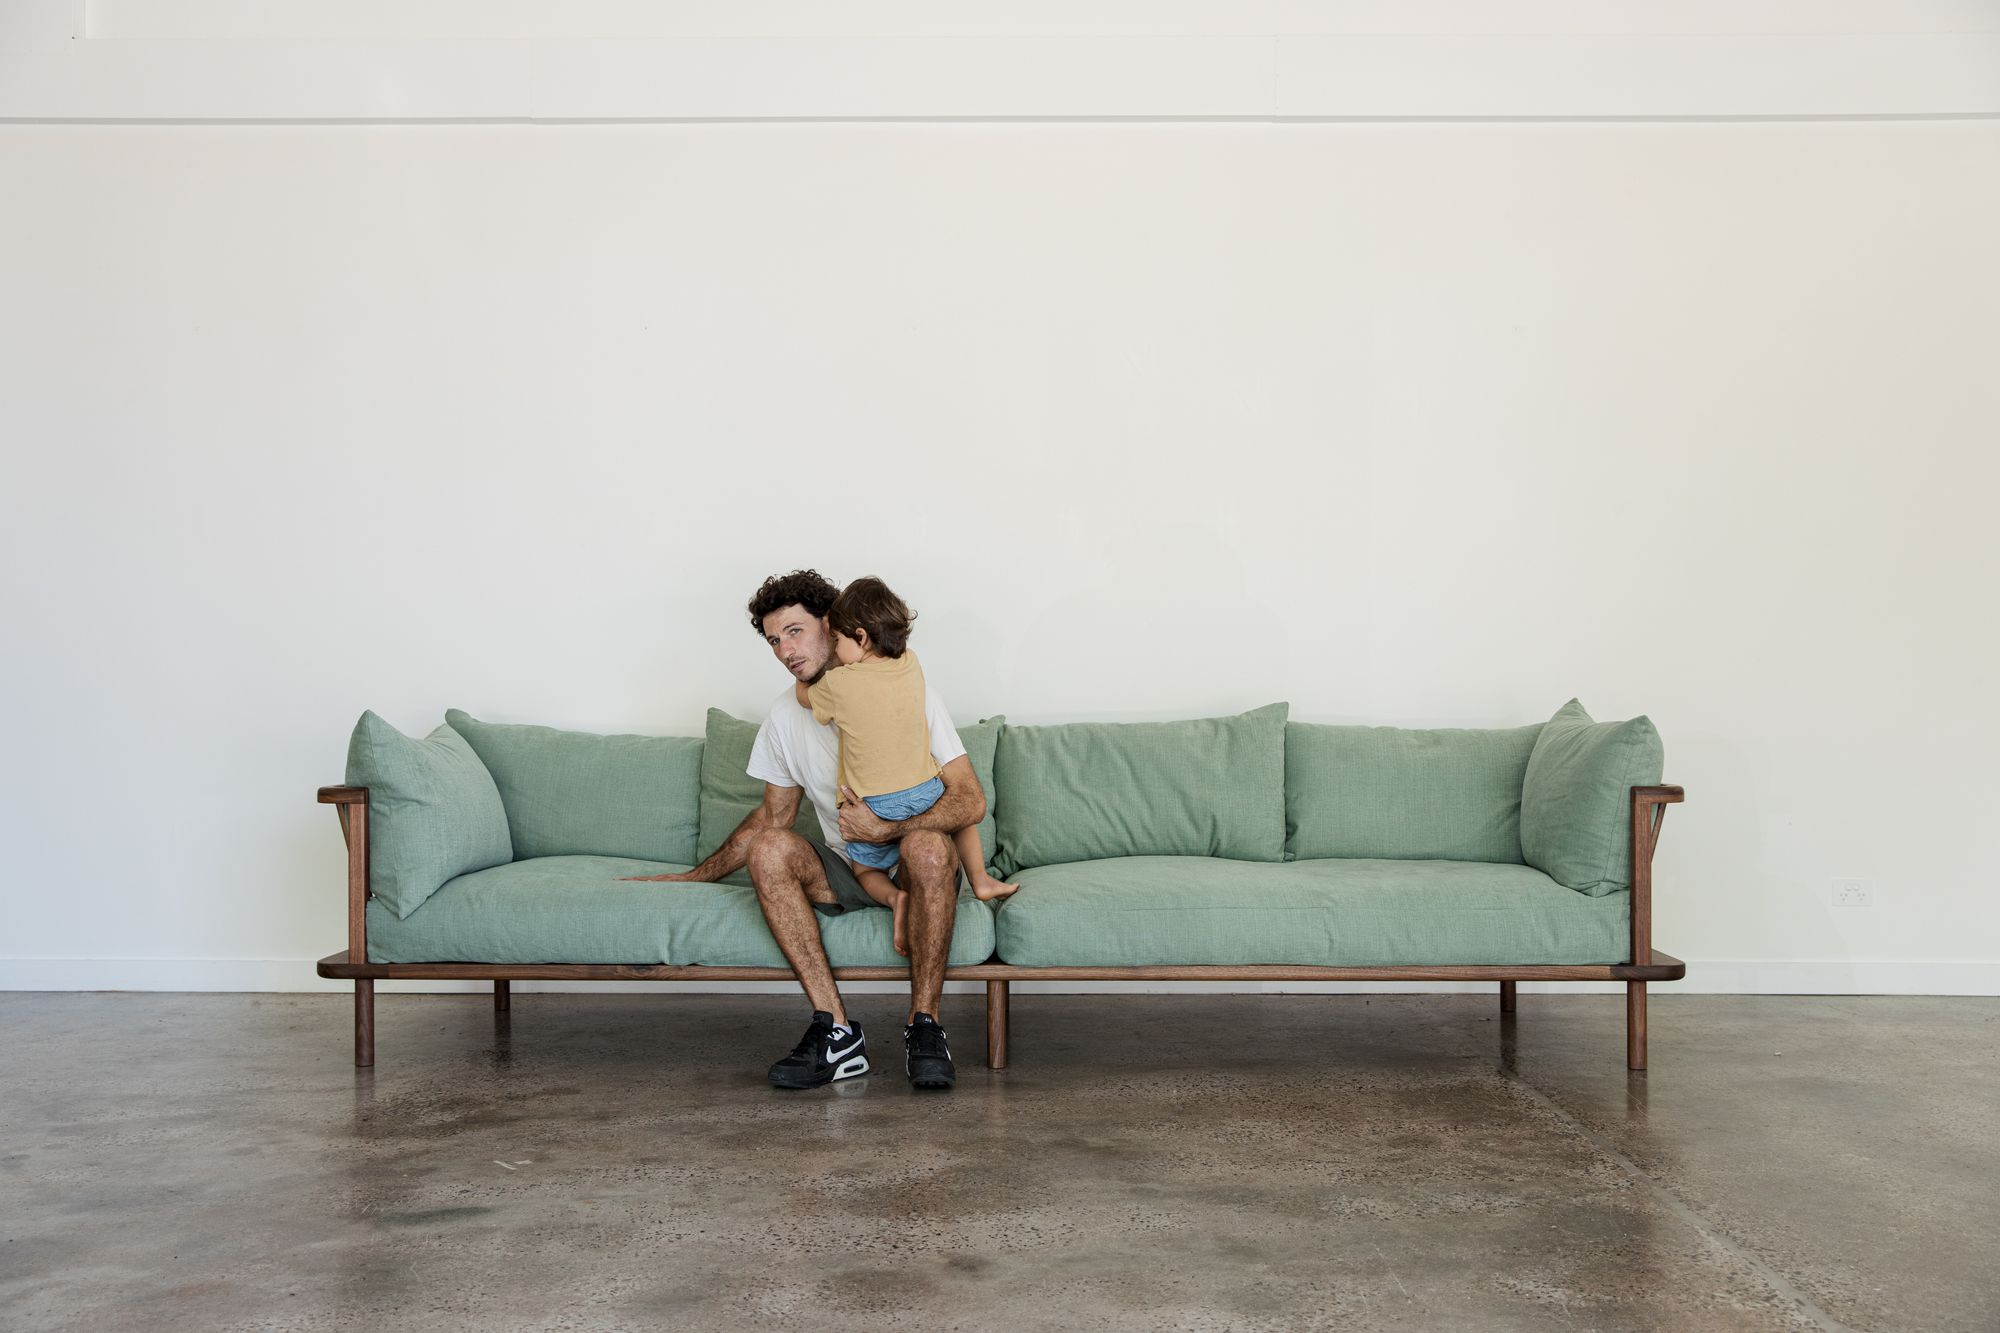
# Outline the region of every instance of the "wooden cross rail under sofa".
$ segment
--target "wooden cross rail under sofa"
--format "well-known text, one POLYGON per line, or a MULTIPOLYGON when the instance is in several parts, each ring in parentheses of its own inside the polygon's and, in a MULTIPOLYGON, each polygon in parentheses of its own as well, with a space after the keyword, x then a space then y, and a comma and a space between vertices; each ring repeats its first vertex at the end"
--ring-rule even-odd
MULTIPOLYGON (((1000 1070, 1007 1065, 1009 989, 1012 980, 1244 981, 1491 981, 1499 984, 1501 1012, 1513 1015, 1517 981, 1623 981, 1626 986, 1627 1064, 1633 1071, 1647 1068, 1647 983, 1681 980, 1686 970, 1684 962, 1653 948, 1651 936, 1651 867, 1666 806, 1686 799, 1680 785, 1631 787, 1630 961, 1618 964, 1474 965, 1325 967, 1298 965, 1171 965, 1126 967, 1072 966, 1027 967, 995 962, 947 968, 946 979, 986 982, 987 1066, 1000 1070)), ((496 1011, 510 1008, 510 980, 775 981, 796 979, 790 968, 613 964, 372 963, 367 956, 368 846, 368 790, 361 787, 331 786, 318 789, 318 802, 335 805, 347 846, 348 949, 319 960, 318 976, 355 982, 355 1065, 368 1068, 374 1064, 374 982, 381 979, 493 981, 496 1011)), ((906 967, 834 968, 837 980, 907 980, 906 967)))

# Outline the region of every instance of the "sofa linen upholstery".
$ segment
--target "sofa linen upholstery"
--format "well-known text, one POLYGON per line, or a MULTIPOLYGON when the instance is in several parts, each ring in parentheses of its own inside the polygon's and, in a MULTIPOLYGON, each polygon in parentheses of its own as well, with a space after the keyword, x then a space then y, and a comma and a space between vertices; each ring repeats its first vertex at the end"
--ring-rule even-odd
MULTIPOLYGON (((598 963, 786 967, 787 963, 764 922, 753 888, 719 884, 626 882, 620 877, 686 870, 686 865, 597 856, 560 856, 520 861, 463 875, 440 887, 421 908, 400 920, 378 902, 368 907, 369 957, 376 962, 598 963)), ((819 919, 823 939, 833 966, 905 966, 891 945, 891 913, 867 909, 819 919)), ((959 898, 949 963, 958 967, 985 961, 993 954, 993 920, 986 906, 966 892, 959 898)))
POLYGON ((369 789, 369 886, 377 901, 398 917, 406 917, 452 877, 510 861, 513 853, 506 812, 494 781, 475 752, 454 729, 442 724, 422 739, 407 736, 372 711, 364 711, 351 734, 346 763, 346 783, 369 789))
POLYGON ((1181 721, 1007 726, 1000 739, 997 758, 999 865, 1010 876, 1026 868, 1130 856, 1201 856, 1273 863, 1283 860, 1286 703, 1276 703, 1234 716, 1181 721))
POLYGON ((1471 861, 1524 864, 1519 835, 1521 797, 1527 766, 1543 724, 1497 729, 1411 729, 1392 727, 1312 724, 1290 721, 1285 732, 1286 859, 1343 858, 1471 861))
MULTIPOLYGON (((1020 883, 1014 896, 984 904, 960 886, 946 978, 985 983, 987 1064, 1007 1067, 1010 984, 1023 981, 1185 979, 1437 980, 1497 982, 1502 1014, 1513 1014, 1517 982, 1623 983, 1627 1069, 1647 1068, 1647 985, 1684 978, 1687 965, 1652 946, 1651 865, 1665 808, 1686 799, 1681 787, 1660 785, 1664 751, 1649 718, 1599 723, 1574 698, 1545 723, 1484 730, 1288 724, 1288 704, 1185 722, 1012 726, 999 716, 957 729, 988 800, 980 834, 992 871, 1020 883)), ((478 721, 460 710, 419 740, 364 712, 349 745, 347 786, 320 788, 319 802, 337 807, 347 847, 347 950, 319 960, 319 976, 353 981, 355 1064, 375 1063, 374 988, 379 979, 491 980, 496 1012, 508 1011, 518 979, 763 981, 792 975, 744 871, 718 883, 637 882, 628 877, 685 871, 709 856, 762 800, 763 784, 745 773, 758 725, 710 709, 703 739, 594 735, 478 721)), ((817 919, 831 965, 887 977, 909 974, 891 944, 892 913, 878 906, 817 919)), ((815 807, 802 798, 794 829, 823 843, 815 807)))
POLYGON ((1664 769, 1663 745, 1655 726, 1646 715, 1619 722, 1595 722, 1578 699, 1572 699, 1544 726, 1529 760, 1523 786, 1520 836, 1524 860, 1580 894, 1599 896, 1630 890, 1630 789, 1660 783, 1664 769))
POLYGON ((541 726, 488 723, 454 708, 445 714, 446 722, 467 741, 491 775, 505 808, 515 859, 573 855, 620 856, 692 865, 696 849, 698 800, 703 742, 698 738, 590 734, 541 726))
POLYGON ((1272 864, 1197 857, 1134 857, 1047 866, 1019 872, 1020 890, 997 907, 996 932, 1000 961, 1021 966, 1112 966, 1290 964, 1326 966, 1595 963, 1623 960, 1629 953, 1629 895, 1588 898, 1526 865, 1445 860, 1325 859, 1272 864))

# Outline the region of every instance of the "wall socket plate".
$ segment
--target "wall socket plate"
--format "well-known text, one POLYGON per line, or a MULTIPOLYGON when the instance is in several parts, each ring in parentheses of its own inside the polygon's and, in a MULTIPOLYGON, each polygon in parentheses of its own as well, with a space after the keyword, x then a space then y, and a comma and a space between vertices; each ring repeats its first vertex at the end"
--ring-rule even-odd
POLYGON ((1832 905, 1839 907, 1866 907, 1872 904, 1873 885, 1871 880, 1854 878, 1837 878, 1832 880, 1830 894, 1832 905))

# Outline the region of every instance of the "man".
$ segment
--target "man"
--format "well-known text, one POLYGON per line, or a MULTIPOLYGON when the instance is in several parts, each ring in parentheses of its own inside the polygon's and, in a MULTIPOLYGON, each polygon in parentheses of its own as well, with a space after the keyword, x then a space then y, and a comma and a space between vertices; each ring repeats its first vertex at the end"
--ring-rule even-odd
MULTIPOLYGON (((797 1048, 770 1068, 770 1082, 782 1088, 814 1087, 868 1072, 864 1033, 848 1016, 823 946, 817 917, 876 905, 857 880, 845 850, 847 841, 900 843, 895 884, 908 895, 907 926, 912 992, 905 1038, 908 1075, 917 1088, 950 1088, 956 1073, 944 1031, 937 1022, 962 870, 952 833, 983 818, 986 798, 936 689, 927 688, 926 710, 931 748, 947 790, 930 809, 908 820, 884 821, 838 782, 838 738, 835 726, 817 724, 791 683, 770 707, 757 735, 746 772, 765 782, 763 801, 706 861, 686 873, 644 877, 652 880, 714 882, 747 864, 765 920, 814 1007, 812 1021, 797 1048), (817 845, 792 831, 802 796, 810 796, 828 842, 817 845)), ((795 681, 811 685, 838 663, 825 617, 839 590, 814 570, 802 570, 766 579, 748 604, 751 623, 795 681)))

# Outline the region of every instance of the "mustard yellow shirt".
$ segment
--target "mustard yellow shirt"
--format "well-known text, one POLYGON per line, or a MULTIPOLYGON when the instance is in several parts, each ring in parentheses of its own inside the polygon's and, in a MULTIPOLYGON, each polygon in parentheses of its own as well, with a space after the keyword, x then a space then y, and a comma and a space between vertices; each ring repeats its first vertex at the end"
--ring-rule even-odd
POLYGON ((942 774, 932 755, 926 713, 926 685, 916 653, 906 650, 900 658, 869 659, 831 669, 806 691, 816 723, 836 725, 839 737, 839 780, 861 798, 908 790, 942 774))

